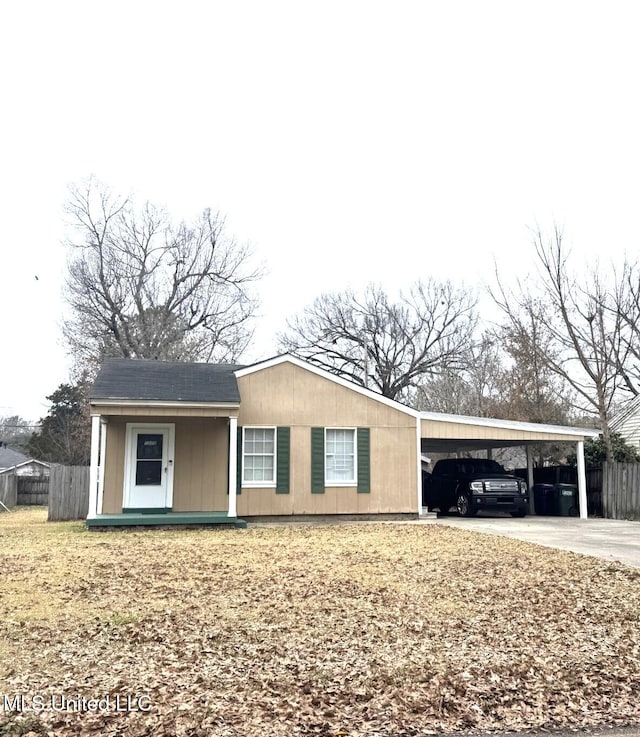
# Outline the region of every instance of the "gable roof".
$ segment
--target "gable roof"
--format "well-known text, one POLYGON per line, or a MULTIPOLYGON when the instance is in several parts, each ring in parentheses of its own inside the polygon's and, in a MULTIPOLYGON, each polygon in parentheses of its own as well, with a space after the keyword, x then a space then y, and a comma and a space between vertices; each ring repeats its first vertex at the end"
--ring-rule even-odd
POLYGON ((0 468, 0 474, 3 474, 13 472, 20 468, 30 464, 36 464, 44 468, 48 469, 50 468, 50 464, 46 462, 40 461, 36 459, 29 459, 22 462, 6 468, 0 468))
POLYGON ((10 448, 0 447, 0 469, 3 469, 11 467, 29 460, 27 456, 20 452, 13 450, 10 448))
POLYGON ((220 364, 169 362, 153 360, 117 358, 105 360, 95 380, 90 395, 91 401, 106 400, 140 401, 197 402, 228 404, 239 404, 241 399, 234 371, 241 367, 235 364, 220 364))
POLYGON ((283 363, 290 363, 355 392, 386 405, 413 417, 419 417, 420 413, 404 404, 388 398, 377 392, 370 390, 319 367, 312 363, 290 354, 283 354, 246 366, 238 367, 234 374, 239 378, 283 363))

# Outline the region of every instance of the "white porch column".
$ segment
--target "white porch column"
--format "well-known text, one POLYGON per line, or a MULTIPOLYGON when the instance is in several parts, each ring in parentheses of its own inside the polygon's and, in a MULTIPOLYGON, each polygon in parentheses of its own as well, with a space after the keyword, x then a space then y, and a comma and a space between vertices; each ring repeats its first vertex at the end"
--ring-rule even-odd
POLYGON ((96 517, 98 513, 97 499, 98 495, 98 466, 100 447, 100 415, 92 415, 91 420, 91 444, 90 463, 89 486, 89 503, 87 519, 92 519, 96 517))
POLYGON ((587 503, 586 480, 586 474, 584 454, 584 441, 577 441, 577 451, 576 455, 577 459, 578 493, 578 499, 581 519, 588 519, 587 503))
POLYGON ((529 508, 531 514, 536 514, 535 505, 535 501, 533 491, 534 482, 533 467, 533 456, 531 450, 531 446, 527 444, 526 448, 527 470, 527 483, 529 491, 529 508))
POLYGON ((100 435, 98 480, 97 503, 97 513, 101 515, 103 508, 104 483, 106 450, 107 428, 107 422, 106 418, 100 417, 100 435))
POLYGON ((421 447, 421 417, 416 417, 416 442, 417 464, 417 513, 419 518, 422 514, 422 467, 421 454, 422 454, 421 447))
POLYGON ((228 466, 229 470, 228 487, 228 517, 237 517, 237 490, 236 486, 237 482, 237 417, 229 417, 229 461, 228 466))

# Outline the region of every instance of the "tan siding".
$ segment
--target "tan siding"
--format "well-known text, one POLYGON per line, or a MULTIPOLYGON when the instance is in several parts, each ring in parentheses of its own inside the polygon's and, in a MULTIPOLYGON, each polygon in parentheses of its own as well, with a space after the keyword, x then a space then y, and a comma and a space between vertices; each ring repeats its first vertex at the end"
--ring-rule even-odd
POLYGON ((393 426, 400 427, 416 422, 414 418, 401 411, 364 396, 338 384, 292 364, 283 363, 240 378, 239 383, 242 402, 238 417, 240 424, 290 425, 289 426, 314 424, 318 426, 393 426))
POLYGON ((176 421, 173 507, 173 511, 226 511, 228 507, 227 491, 228 457, 228 429, 227 422, 223 420, 205 420, 193 419, 176 421))
POLYGON ((293 494, 275 494, 274 489, 260 489, 252 488, 250 489, 243 489, 241 494, 237 498, 237 512, 239 517, 253 515, 289 515, 293 514, 293 494))
POLYGON ((416 421, 412 416, 317 375, 300 367, 285 363, 239 378, 242 402, 238 420, 239 425, 282 425, 291 427, 291 489, 288 495, 278 494, 272 489, 244 489, 238 499, 238 515, 339 514, 415 512, 417 504, 416 421), (312 494, 310 488, 310 430, 312 426, 333 427, 369 427, 371 432, 371 492, 359 495, 355 487, 327 487, 324 494, 312 494))
POLYGON ((120 513, 122 509, 123 495, 124 461, 126 424, 120 421, 110 421, 107 426, 106 455, 103 503, 102 513, 109 514, 120 513))
POLYGON ((583 436, 561 434, 550 432, 544 432, 476 425, 425 419, 421 421, 423 438, 448 439, 497 440, 514 441, 518 440, 539 441, 553 441, 576 442, 583 439, 583 436))

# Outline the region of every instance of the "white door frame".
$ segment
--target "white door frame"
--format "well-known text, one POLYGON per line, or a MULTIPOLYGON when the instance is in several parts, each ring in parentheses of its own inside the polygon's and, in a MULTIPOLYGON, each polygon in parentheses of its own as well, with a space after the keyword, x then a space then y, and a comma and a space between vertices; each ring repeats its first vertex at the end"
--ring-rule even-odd
POLYGON ((126 423, 125 450, 124 476, 123 483, 123 508, 135 508, 131 505, 132 481, 135 476, 137 445, 136 438, 138 432, 151 433, 167 433, 167 440, 166 447, 163 447, 163 460, 162 472, 165 476, 165 497, 163 507, 172 510, 173 502, 174 458, 175 444, 175 423, 151 423, 137 422, 135 423, 126 423))

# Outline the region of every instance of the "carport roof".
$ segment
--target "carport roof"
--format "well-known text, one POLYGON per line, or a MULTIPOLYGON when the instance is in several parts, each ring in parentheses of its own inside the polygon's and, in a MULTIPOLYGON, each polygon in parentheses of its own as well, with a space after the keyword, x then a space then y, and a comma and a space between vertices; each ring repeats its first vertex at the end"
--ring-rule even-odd
POLYGON ((457 450, 474 450, 525 445, 542 442, 578 442, 587 437, 597 437, 600 431, 590 428, 583 428, 486 418, 430 412, 420 412, 422 445, 422 452, 449 452, 457 450))

